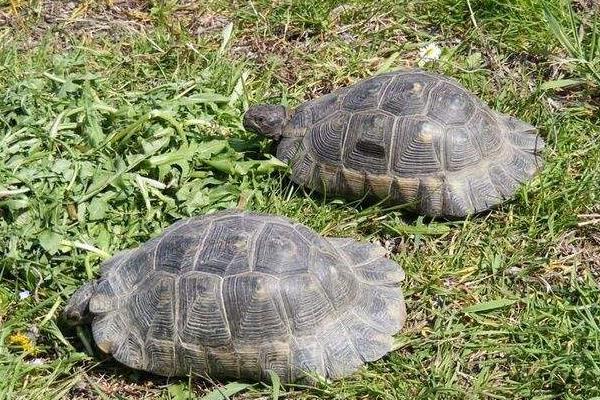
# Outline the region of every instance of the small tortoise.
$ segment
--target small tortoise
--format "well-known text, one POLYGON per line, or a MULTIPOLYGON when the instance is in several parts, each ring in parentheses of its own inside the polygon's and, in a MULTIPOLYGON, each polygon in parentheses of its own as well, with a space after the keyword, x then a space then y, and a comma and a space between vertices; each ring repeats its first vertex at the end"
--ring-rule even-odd
POLYGON ((432 216, 460 217, 488 209, 513 195, 521 183, 531 178, 541 166, 540 152, 544 145, 533 126, 517 119, 494 111, 452 79, 417 70, 381 74, 302 104, 292 112, 280 105, 259 105, 249 108, 244 117, 245 128, 268 136, 278 141, 277 157, 291 165, 293 181, 314 190, 330 194, 356 198, 369 194, 397 204, 411 203, 421 213, 432 216))
POLYGON ((363 363, 379 359, 392 349, 392 336, 400 330, 406 317, 405 305, 399 284, 405 276, 399 265, 385 257, 386 252, 381 246, 342 238, 324 238, 305 226, 277 216, 228 211, 184 220, 171 226, 161 235, 137 248, 120 253, 103 264, 100 278, 84 285, 73 295, 64 311, 65 319, 72 324, 91 323, 94 340, 99 348, 127 366, 167 376, 192 374, 224 379, 269 380, 269 370, 277 373, 283 382, 311 379, 316 375, 333 379, 345 376, 357 370, 363 363))

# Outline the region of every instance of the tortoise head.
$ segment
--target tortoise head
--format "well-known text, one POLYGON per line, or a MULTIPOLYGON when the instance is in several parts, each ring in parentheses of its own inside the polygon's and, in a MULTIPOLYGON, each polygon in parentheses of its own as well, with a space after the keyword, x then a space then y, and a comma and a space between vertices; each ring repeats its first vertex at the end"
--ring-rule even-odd
POLYGON ((94 294, 97 283, 96 281, 92 281, 86 283, 75 292, 69 300, 63 312, 62 317, 63 320, 67 325, 72 326, 82 325, 91 322, 92 315, 89 312, 88 306, 91 298, 94 294))
POLYGON ((264 135, 274 140, 278 141, 281 137, 284 126, 289 118, 287 110, 284 106, 278 105, 261 104, 249 108, 244 115, 243 124, 245 129, 251 131, 264 135))

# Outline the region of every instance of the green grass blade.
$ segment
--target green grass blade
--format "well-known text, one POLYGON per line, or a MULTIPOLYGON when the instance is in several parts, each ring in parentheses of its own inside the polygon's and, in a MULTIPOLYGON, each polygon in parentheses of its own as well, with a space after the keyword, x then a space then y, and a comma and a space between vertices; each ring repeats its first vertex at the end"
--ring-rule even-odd
POLYGON ((561 79, 559 80, 554 80, 545 82, 540 85, 540 89, 545 90, 555 89, 559 89, 585 84, 587 81, 579 79, 561 79))
POLYGON ((573 44, 573 40, 567 35, 564 29, 550 10, 546 4, 544 4, 544 14, 549 27, 552 32, 559 41, 572 57, 579 59, 581 55, 576 45, 573 44))
POLYGON ((254 385, 235 382, 233 382, 224 386, 216 388, 207 394, 201 397, 199 400, 228 400, 230 396, 238 393, 248 389, 254 385))
POLYGON ((222 34, 222 40, 221 45, 219 50, 219 54, 223 54, 225 51, 230 42, 233 30, 233 23, 229 22, 223 29, 222 34))
POLYGON ((269 370, 269 374, 271 381, 271 396, 272 400, 278 400, 280 395, 281 385, 281 381, 279 377, 275 371, 269 370))
POLYGON ((509 306, 517 302, 519 300, 507 299, 499 299, 477 304, 464 308, 462 312, 469 313, 476 313, 490 311, 509 306))

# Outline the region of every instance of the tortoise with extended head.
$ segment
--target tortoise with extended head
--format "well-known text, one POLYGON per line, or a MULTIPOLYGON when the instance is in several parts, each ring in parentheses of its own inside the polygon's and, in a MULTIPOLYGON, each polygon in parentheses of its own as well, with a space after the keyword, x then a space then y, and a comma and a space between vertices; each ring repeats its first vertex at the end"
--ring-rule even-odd
POLYGON ((277 105, 256 105, 245 112, 244 123, 246 129, 264 134, 278 141, 277 157, 291 165, 293 181, 308 188, 329 194, 358 198, 368 194, 400 204, 412 203, 418 211, 431 216, 441 215, 459 217, 485 210, 512 196, 521 183, 531 178, 541 166, 540 152, 544 145, 533 126, 517 119, 494 111, 452 79, 416 70, 385 73, 304 103, 292 111, 277 105))
POLYGON ((269 370, 275 371, 284 383, 298 380, 311 373, 331 378, 338 378, 356 371, 363 363, 380 358, 392 349, 392 336, 401 329, 407 314, 399 285, 405 274, 398 265, 385 257, 385 250, 377 245, 338 238, 324 238, 305 226, 280 217, 234 212, 221 212, 212 215, 184 220, 173 225, 161 235, 138 248, 117 254, 102 266, 100 278, 83 286, 73 295, 64 311, 66 319, 74 324, 91 323, 94 340, 99 348, 127 366, 169 376, 192 374, 221 378, 252 380, 269 379, 269 370))

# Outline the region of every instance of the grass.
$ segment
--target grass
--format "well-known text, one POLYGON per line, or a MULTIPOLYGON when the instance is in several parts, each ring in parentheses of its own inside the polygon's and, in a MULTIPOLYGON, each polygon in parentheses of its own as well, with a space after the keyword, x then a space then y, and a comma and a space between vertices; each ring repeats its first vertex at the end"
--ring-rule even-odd
POLYGON ((600 168, 598 72, 598 18, 584 0, 573 5, 574 15, 564 1, 537 2, 533 0, 326 2, 210 1, 202 5, 170 1, 140 2, 114 0, 108 3, 81 2, 76 9, 53 8, 54 2, 0 1, 0 16, 11 23, 0 29, 0 359, 0 399, 111 398, 224 398, 220 393, 248 398, 268 398, 574 399, 600 397, 600 323, 598 282, 600 278, 600 168), (408 325, 397 338, 397 350, 347 379, 306 388, 165 379, 128 370, 100 357, 85 355, 80 338, 60 325, 58 317, 67 298, 82 282, 96 275, 101 260, 121 249, 136 246, 180 218, 234 206, 286 215, 330 236, 348 236, 384 242, 407 272, 405 291, 409 313, 408 325), (403 212, 315 196, 289 183, 284 168, 269 155, 270 143, 243 131, 240 118, 247 105, 266 100, 292 105, 383 70, 417 65, 419 48, 433 41, 443 48, 442 58, 424 68, 454 77, 496 109, 536 124, 548 142, 542 175, 521 189, 514 200, 487 214, 460 221, 428 221, 403 212))

